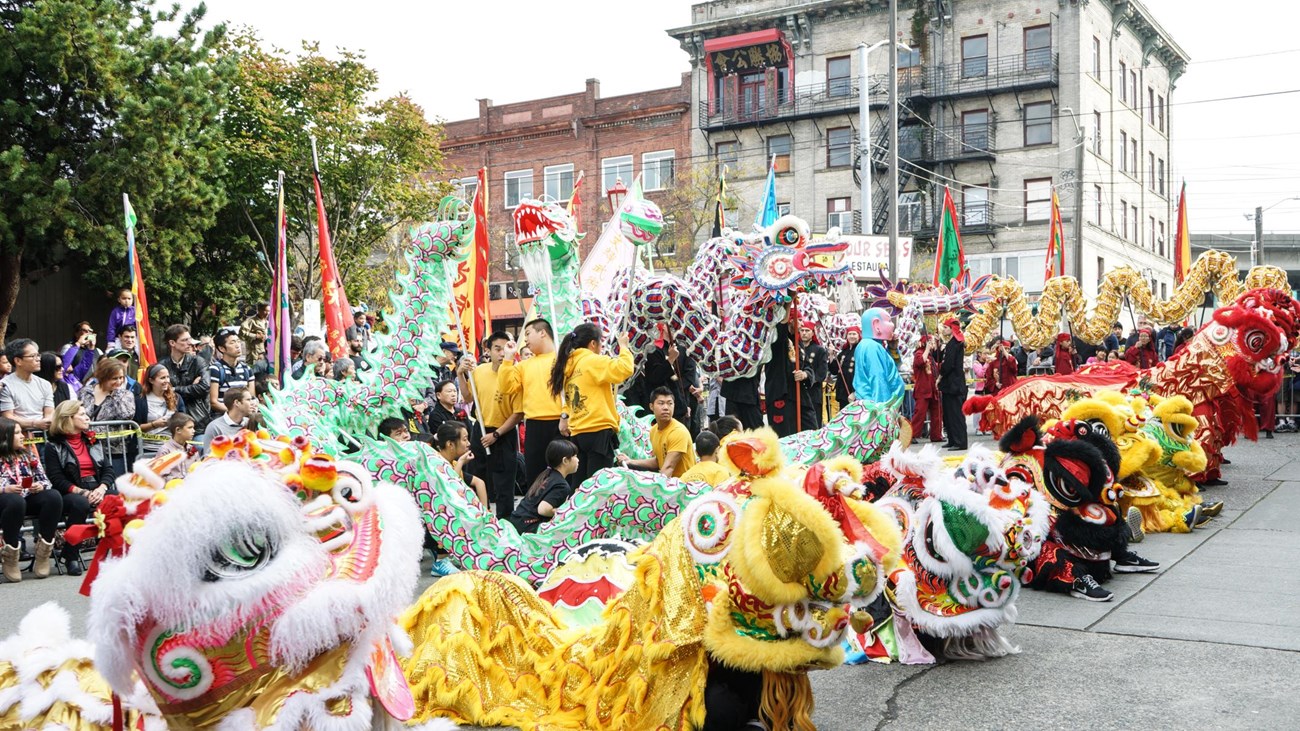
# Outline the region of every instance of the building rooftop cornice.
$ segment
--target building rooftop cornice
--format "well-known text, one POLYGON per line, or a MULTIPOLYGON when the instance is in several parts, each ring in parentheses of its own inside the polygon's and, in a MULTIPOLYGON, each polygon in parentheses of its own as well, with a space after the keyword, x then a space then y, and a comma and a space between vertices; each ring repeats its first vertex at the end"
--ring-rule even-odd
MULTIPOLYGON (((807 2, 799 2, 774 7, 745 14, 718 18, 667 30, 668 35, 684 43, 692 36, 697 34, 707 38, 715 37, 758 26, 771 27, 771 21, 806 13, 822 13, 837 10, 865 10, 872 6, 885 7, 885 0, 814 0, 807 2)), ((691 8, 699 7, 710 3, 699 3, 691 8)))
POLYGON ((1138 0, 1102 0, 1109 4, 1118 20, 1127 24, 1144 43, 1144 60, 1154 54, 1177 76, 1183 72, 1190 61, 1190 56, 1172 37, 1156 19, 1149 9, 1138 0))

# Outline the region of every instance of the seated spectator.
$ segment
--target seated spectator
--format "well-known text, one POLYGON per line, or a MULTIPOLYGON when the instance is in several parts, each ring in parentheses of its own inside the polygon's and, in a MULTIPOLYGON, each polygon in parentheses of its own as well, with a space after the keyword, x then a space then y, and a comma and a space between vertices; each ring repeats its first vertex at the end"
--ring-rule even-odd
POLYGON ((13 370, 0 381, 0 416, 14 420, 26 430, 44 430, 49 428, 54 411, 53 388, 50 382, 35 375, 40 363, 39 346, 29 338, 9 341, 5 348, 6 358, 13 370))
POLYGON ((429 435, 426 414, 429 406, 423 398, 413 397, 409 399, 409 407, 401 411, 406 421, 409 432, 414 439, 417 435, 429 435))
POLYGON ((184 453, 186 457, 159 475, 165 480, 178 479, 183 478, 190 467, 200 458, 199 446, 192 443, 195 435, 195 420, 187 414, 180 412, 175 412, 168 419, 166 428, 170 438, 160 446, 155 456, 163 456, 176 452, 184 453))
POLYGON ((293 365, 292 374, 295 379, 302 379, 304 375, 327 376, 329 364, 328 359, 328 349, 325 343, 318 338, 309 338, 304 344, 301 349, 302 358, 293 365))
POLYGON ((20 553, 22 523, 25 517, 36 517, 37 538, 33 575, 39 579, 48 577, 56 530, 63 511, 62 496, 54 490, 37 453, 25 444, 22 427, 12 420, 0 417, 0 527, 3 531, 3 545, 0 549, 0 561, 5 579, 12 583, 21 581, 20 553))
MULTIPOLYGON (((78 394, 91 422, 132 421, 136 414, 136 405, 134 396, 126 385, 125 365, 119 360, 110 358, 102 358, 96 367, 93 378, 78 394)), ((130 456, 139 448, 133 437, 129 439, 117 438, 111 440, 108 449, 116 475, 125 475, 130 469, 130 456)))
POLYGON ((619 464, 636 469, 656 471, 667 477, 679 477, 696 464, 689 432, 682 423, 673 418, 674 408, 674 394, 668 387, 660 386, 651 393, 651 406, 655 421, 650 430, 653 457, 634 461, 622 454, 618 455, 619 464))
MULTIPOLYGON (((463 423, 456 421, 448 421, 439 426, 434 436, 433 447, 438 454, 451 465, 455 472, 464 479, 463 465, 474 457, 469 449, 468 429, 463 423)), ((437 559, 440 549, 433 541, 426 540, 426 546, 433 550, 435 559, 429 575, 436 577, 443 577, 460 571, 445 555, 437 559)), ((483 509, 489 511, 485 484, 476 478, 471 478, 473 488, 483 509)))
POLYGON ((742 429, 742 423, 738 417, 730 415, 726 415, 717 418, 712 421, 708 429, 711 432, 717 437, 720 443, 729 435, 742 429))
MULTIPOLYGON (((80 400, 70 399, 55 408, 44 452, 44 469, 54 488, 62 495, 64 521, 68 526, 85 523, 93 507, 98 506, 106 494, 116 493, 115 481, 117 476, 102 444, 90 429, 90 418, 80 400)), ((60 556, 70 576, 77 576, 83 573, 76 546, 65 544, 60 556)))
POLYGON ((536 533, 542 523, 549 521, 555 512, 574 492, 567 478, 578 470, 580 464, 577 445, 566 439, 555 439, 547 445, 546 454, 547 468, 536 478, 523 499, 516 507, 509 520, 519 533, 536 533))
POLYGON ((356 361, 351 358, 341 358, 333 363, 333 376, 336 381, 351 381, 356 380, 357 368, 356 361))
POLYGON ((702 430, 695 440, 695 449, 699 461, 681 476, 682 482, 701 482, 716 488, 731 478, 731 473, 718 462, 717 452, 720 442, 719 438, 713 433, 707 430, 702 430))
POLYGON ((204 431, 202 447, 205 454, 210 448, 212 439, 220 435, 232 437, 249 426, 248 421, 258 410, 257 398, 241 386, 228 389, 222 401, 226 412, 212 420, 204 431))
POLYGON ((403 419, 393 417, 389 417, 382 420, 378 427, 378 432, 380 436, 387 437, 397 442, 402 443, 411 441, 411 433, 407 424, 403 419))
POLYGON ((142 455, 146 458, 151 458, 157 454, 162 444, 166 442, 170 434, 168 424, 172 415, 185 410, 185 405, 173 387, 168 369, 162 364, 155 364, 147 368, 141 394, 135 398, 136 412, 133 419, 140 425, 143 436, 142 455))

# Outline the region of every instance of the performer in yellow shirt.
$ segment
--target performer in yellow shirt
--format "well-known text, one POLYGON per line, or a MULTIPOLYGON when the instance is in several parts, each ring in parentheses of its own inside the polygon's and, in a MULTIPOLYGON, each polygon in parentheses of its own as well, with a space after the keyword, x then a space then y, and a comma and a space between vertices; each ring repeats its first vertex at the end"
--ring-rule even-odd
POLYGON ((518 393, 508 395, 499 387, 500 369, 504 361, 507 348, 514 345, 513 338, 505 332, 495 331, 484 341, 484 348, 489 354, 489 362, 470 368, 466 365, 458 368, 458 383, 462 396, 467 398, 476 391, 483 413, 478 415, 483 431, 481 443, 490 450, 486 457, 486 473, 488 494, 496 502, 496 516, 502 519, 509 518, 515 507, 515 484, 517 475, 519 443, 517 426, 524 418, 518 393), (466 375, 473 379, 474 390, 470 388, 466 375))
POLYGON ((524 444, 525 470, 525 484, 531 484, 547 467, 545 453, 550 441, 560 437, 559 422, 562 411, 560 400, 552 395, 548 385, 556 354, 552 326, 547 320, 539 318, 530 321, 523 327, 525 346, 533 353, 532 357, 518 363, 514 362, 515 348, 513 343, 506 344, 501 366, 498 372, 498 391, 508 397, 519 397, 525 426, 524 444))
POLYGON ((720 442, 719 437, 709 430, 702 430, 695 440, 695 449, 699 461, 681 476, 682 482, 701 482, 716 488, 732 477, 732 473, 718 462, 717 453, 720 442))
POLYGON ((603 354, 603 333, 600 327, 592 323, 582 323, 564 338, 558 350, 550 377, 549 388, 551 395, 558 397, 562 394, 568 410, 561 414, 560 429, 578 448, 582 457, 579 468, 567 477, 574 490, 598 470, 614 466, 618 443, 619 416, 616 410, 614 388, 632 375, 635 368, 627 334, 619 336, 620 354, 615 358, 603 354))
POLYGON ((632 460, 621 454, 618 458, 620 464, 633 468, 658 471, 667 477, 680 477, 696 463, 689 432, 686 427, 672 417, 675 401, 673 393, 669 388, 661 386, 651 393, 651 408, 655 418, 655 424, 651 426, 650 435, 653 457, 641 460, 632 460))

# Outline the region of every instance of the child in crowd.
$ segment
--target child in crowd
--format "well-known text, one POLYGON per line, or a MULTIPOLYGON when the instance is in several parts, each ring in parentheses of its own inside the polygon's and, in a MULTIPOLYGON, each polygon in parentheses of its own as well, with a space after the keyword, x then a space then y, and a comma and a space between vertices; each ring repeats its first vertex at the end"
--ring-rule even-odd
POLYGON ((113 308, 109 315, 107 331, 108 348, 119 348, 118 335, 123 327, 129 324, 136 325, 134 301, 132 291, 128 288, 120 288, 117 292, 117 299, 118 305, 113 308))
POLYGON ((694 443, 698 461, 695 465, 684 473, 680 479, 684 482, 702 482, 714 488, 718 487, 731 478, 731 473, 718 462, 717 452, 720 442, 718 436, 707 430, 702 430, 696 438, 694 443))
POLYGON ((535 533, 543 522, 549 521, 554 515, 556 510, 569 498, 573 491, 566 478, 577 471, 579 467, 578 448, 568 439, 555 439, 548 444, 545 455, 548 467, 535 480, 524 498, 516 508, 509 520, 520 533, 535 533))
POLYGON ((718 438, 720 444, 729 434, 742 430, 742 423, 738 417, 731 415, 725 415, 714 419, 707 429, 718 438))
POLYGON ((178 462, 160 475, 164 480, 179 479, 184 477, 190 467, 199 457, 199 451, 196 445, 192 444, 195 434, 195 420, 187 414, 179 412, 170 415, 167 424, 167 428, 171 435, 170 439, 159 447, 157 457, 179 451, 187 456, 178 462))

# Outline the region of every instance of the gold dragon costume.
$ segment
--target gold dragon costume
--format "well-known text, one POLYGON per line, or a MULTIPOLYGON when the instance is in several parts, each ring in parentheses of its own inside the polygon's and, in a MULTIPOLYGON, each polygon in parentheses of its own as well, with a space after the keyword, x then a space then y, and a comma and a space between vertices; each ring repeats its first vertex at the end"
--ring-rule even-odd
POLYGON ((899 557, 900 534, 888 513, 845 496, 859 487, 860 469, 850 458, 818 463, 805 470, 785 465, 774 434, 767 429, 727 441, 720 454, 739 479, 695 498, 651 543, 628 556, 636 580, 608 604, 597 626, 568 626, 559 613, 516 576, 493 572, 466 572, 438 581, 400 620, 416 646, 404 668, 413 685, 419 720, 440 716, 484 726, 511 725, 526 729, 688 729, 704 723, 708 709, 706 688, 715 667, 762 675, 760 716, 771 729, 811 729, 812 696, 806 670, 837 665, 842 661, 840 642, 851 623, 860 623, 899 557))

